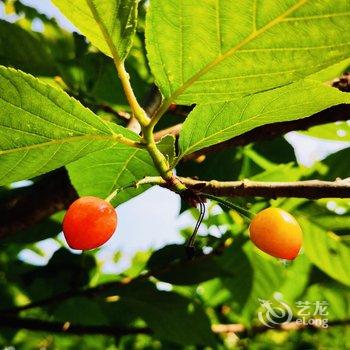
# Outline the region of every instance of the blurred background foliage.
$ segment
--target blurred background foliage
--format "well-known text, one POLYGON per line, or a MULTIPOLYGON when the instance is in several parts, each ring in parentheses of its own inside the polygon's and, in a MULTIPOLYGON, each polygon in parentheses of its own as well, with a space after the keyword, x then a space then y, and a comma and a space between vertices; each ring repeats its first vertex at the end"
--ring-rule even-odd
MULTIPOLYGON (((303 251, 294 262, 279 261, 260 252, 249 242, 247 231, 249 222, 240 214, 212 202, 207 202, 207 211, 197 242, 196 260, 188 261, 182 245, 168 245, 157 251, 149 250, 136 253, 129 268, 118 274, 103 272, 99 250, 80 254, 73 253, 67 249, 58 235, 63 212, 58 212, 37 226, 1 239, 0 262, 0 347, 9 349, 253 349, 346 349, 350 347, 349 329, 345 324, 315 331, 311 329, 295 331, 275 330, 255 331, 261 325, 257 316, 261 308, 259 299, 272 300, 279 293, 297 314, 296 301, 328 301, 327 318, 330 322, 350 320, 350 235, 350 201, 345 199, 319 200, 238 198, 231 201, 254 213, 268 206, 278 206, 293 213, 303 226, 305 241, 303 251), (50 322, 61 322, 86 326, 86 334, 61 334, 50 331, 35 331, 6 326, 7 315, 50 322), (28 249, 40 255, 42 250, 36 243, 51 236, 60 247, 45 266, 39 266, 22 261, 19 257, 21 251, 28 249), (107 335, 89 334, 90 326, 112 327, 123 330, 137 327, 150 329, 151 334, 107 335), (214 333, 210 327, 217 324, 242 324, 247 330, 242 333, 214 333), (31 303, 36 306, 22 310, 17 307, 31 303)), ((111 60, 89 45, 82 36, 62 29, 56 21, 19 1, 3 1, 3 5, 9 18, 15 14, 19 16, 15 23, 0 20, 0 64, 20 69, 66 91, 104 118, 122 125, 126 124, 129 110, 111 60), (32 30, 39 26, 41 30, 32 30)), ((316 178, 328 180, 350 177, 350 148, 345 148, 308 167, 298 164, 293 147, 283 137, 242 147, 232 148, 178 164, 177 173, 183 176, 198 176, 202 179, 234 180, 247 178, 264 181, 291 181, 316 178)), ((152 87, 152 77, 147 65, 144 42, 144 19, 147 1, 140 1, 140 19, 133 48, 126 62, 136 94, 140 100, 146 99, 152 87)), ((317 127, 303 133, 310 136, 337 141, 349 140, 349 123, 341 122, 317 127)), ((24 188, 1 187, 0 199, 5 200, 14 193, 28 190, 39 179, 32 179, 33 183, 24 188)), ((162 128, 182 122, 183 116, 169 113, 162 128)), ((192 227, 183 227, 179 233, 185 241, 192 232, 192 227)), ((182 209, 197 218, 199 212, 183 204, 182 209)), ((115 260, 121 259, 121 253, 115 252, 115 260)), ((339 69, 332 73, 335 77, 340 74, 339 69)))

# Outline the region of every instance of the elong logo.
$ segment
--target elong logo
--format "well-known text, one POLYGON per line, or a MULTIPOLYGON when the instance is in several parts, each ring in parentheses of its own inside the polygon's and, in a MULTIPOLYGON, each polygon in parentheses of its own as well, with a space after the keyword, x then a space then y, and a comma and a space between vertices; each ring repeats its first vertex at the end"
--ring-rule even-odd
MULTIPOLYGON (((283 300, 283 296, 280 292, 273 295, 273 301, 258 298, 260 304, 263 308, 263 310, 258 312, 258 318, 261 323, 267 327, 272 328, 276 326, 281 326, 291 322, 293 318, 293 311, 289 304, 283 300)), ((317 327, 328 328, 328 319, 324 317, 328 315, 328 301, 317 301, 313 302, 300 300, 300 301, 295 302, 295 308, 299 309, 295 317, 295 323, 298 325, 305 325, 303 326, 312 325, 317 327)))

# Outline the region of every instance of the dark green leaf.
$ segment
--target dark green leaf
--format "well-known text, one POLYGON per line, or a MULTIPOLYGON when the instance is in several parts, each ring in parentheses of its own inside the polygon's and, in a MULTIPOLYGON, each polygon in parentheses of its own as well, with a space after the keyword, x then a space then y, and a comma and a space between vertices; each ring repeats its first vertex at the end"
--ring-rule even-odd
POLYGON ((15 24, 0 20, 0 64, 23 70, 24 71, 35 75, 48 76, 52 76, 57 73, 57 70, 50 53, 44 45, 34 34, 27 31, 15 24))

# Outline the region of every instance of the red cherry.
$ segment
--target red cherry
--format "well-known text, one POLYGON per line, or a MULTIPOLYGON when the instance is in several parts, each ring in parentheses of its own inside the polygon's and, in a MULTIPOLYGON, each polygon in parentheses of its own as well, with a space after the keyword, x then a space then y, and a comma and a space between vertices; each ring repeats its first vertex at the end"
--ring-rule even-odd
POLYGON ((111 204, 100 198, 90 196, 86 196, 78 199, 71 204, 66 213, 63 222, 63 233, 68 244, 72 249, 83 250, 87 250, 96 248, 108 241, 115 231, 117 226, 117 215, 115 210, 111 204))

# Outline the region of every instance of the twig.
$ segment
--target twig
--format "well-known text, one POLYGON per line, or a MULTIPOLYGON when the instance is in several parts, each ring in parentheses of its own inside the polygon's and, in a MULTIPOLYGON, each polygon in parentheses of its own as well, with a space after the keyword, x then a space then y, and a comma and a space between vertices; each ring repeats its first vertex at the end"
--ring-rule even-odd
POLYGON ((0 202, 0 239, 19 231, 35 225, 57 212, 65 209, 73 201, 78 197, 77 193, 71 184, 67 172, 63 167, 50 173, 42 178, 34 184, 24 189, 12 190, 10 196, 3 198, 0 202))
POLYGON ((268 198, 289 197, 315 199, 324 198, 350 198, 350 179, 338 179, 332 182, 328 181, 312 180, 292 182, 263 182, 246 180, 240 181, 233 181, 221 182, 213 180, 211 181, 201 181, 188 178, 179 177, 179 179, 188 189, 193 190, 204 195, 207 194, 222 197, 263 197, 268 198))
POLYGON ((182 127, 182 125, 181 123, 173 126, 159 131, 155 133, 154 137, 157 142, 165 136, 168 135, 178 136, 182 127))
POLYGON ((152 333, 151 329, 147 327, 139 328, 128 328, 105 326, 88 326, 72 324, 69 321, 65 322, 55 322, 29 318, 21 318, 12 316, 2 315, 0 318, 0 324, 3 328, 20 329, 24 329, 36 331, 42 331, 58 333, 82 335, 85 334, 108 335, 118 337, 134 334, 148 334, 152 333))
POLYGON ((130 116, 128 113, 115 110, 115 109, 108 105, 103 103, 102 103, 95 106, 97 109, 102 110, 106 112, 111 114, 117 118, 125 122, 127 122, 130 120, 130 116))
MULTIPOLYGON (((181 266, 185 269, 189 264, 193 263, 193 260, 184 260, 176 261, 156 270, 151 270, 145 273, 139 275, 133 278, 126 277, 126 278, 120 280, 103 283, 95 287, 80 289, 69 290, 44 299, 31 302, 23 305, 0 310, 1 314, 10 315, 17 314, 23 311, 33 309, 33 308, 44 307, 61 302, 65 300, 77 297, 84 296, 88 297, 100 295, 116 288, 122 288, 132 283, 146 280, 151 277, 167 272, 175 266, 181 266)), ((214 255, 220 255, 226 247, 225 245, 223 250, 219 248, 214 250, 210 253, 206 255, 201 255, 196 257, 196 263, 200 259, 207 259, 214 255)))

